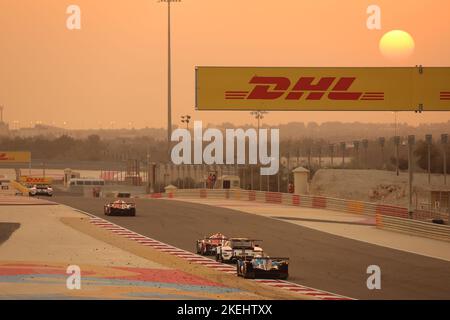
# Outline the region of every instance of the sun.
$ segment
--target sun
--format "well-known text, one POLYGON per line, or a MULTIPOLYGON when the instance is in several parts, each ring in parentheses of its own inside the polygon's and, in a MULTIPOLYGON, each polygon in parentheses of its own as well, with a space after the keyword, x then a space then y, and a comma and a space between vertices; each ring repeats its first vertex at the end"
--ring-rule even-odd
POLYGON ((403 60, 409 57, 413 54, 415 47, 415 43, 413 37, 407 32, 400 30, 393 30, 384 34, 379 43, 379 48, 382 55, 391 60, 397 60, 395 61, 403 60))

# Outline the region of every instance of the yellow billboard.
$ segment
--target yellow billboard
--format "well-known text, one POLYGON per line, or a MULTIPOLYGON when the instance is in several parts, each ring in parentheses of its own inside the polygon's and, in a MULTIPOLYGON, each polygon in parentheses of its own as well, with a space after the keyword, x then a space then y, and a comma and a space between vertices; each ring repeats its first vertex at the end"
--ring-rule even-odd
POLYGON ((0 151, 0 164, 3 163, 29 163, 31 160, 31 152, 27 152, 5 151, 0 151))
POLYGON ((423 68, 419 67, 405 68, 401 67, 371 68, 363 68, 265 67, 196 67, 196 110, 259 110, 282 111, 396 111, 441 111, 450 110, 450 68, 423 68))
POLYGON ((26 185, 35 184, 52 184, 53 180, 53 178, 49 177, 40 177, 24 176, 20 176, 19 181, 24 184, 26 185))

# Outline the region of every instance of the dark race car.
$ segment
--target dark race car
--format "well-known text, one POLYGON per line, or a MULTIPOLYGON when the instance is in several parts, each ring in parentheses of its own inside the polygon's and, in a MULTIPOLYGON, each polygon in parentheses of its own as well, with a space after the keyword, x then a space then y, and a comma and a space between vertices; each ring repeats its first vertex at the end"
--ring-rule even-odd
POLYGON ((227 237, 220 233, 216 233, 208 237, 202 238, 204 239, 197 240, 196 245, 196 250, 197 254, 206 255, 216 255, 218 246, 222 246, 227 238, 227 237))
POLYGON ((126 202, 122 200, 116 200, 116 201, 104 205, 104 214, 107 215, 116 215, 131 216, 135 216, 136 214, 136 207, 134 203, 126 202))
POLYGON ((288 278, 288 272, 289 258, 275 257, 250 257, 242 257, 237 260, 237 275, 246 278, 253 279, 257 278, 262 279, 280 279, 284 280, 288 278))

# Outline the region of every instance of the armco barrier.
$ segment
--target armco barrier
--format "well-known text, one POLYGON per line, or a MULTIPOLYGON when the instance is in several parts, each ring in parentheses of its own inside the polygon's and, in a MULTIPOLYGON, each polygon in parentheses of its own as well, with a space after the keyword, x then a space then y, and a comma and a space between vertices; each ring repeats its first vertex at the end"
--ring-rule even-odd
POLYGON ((388 230, 396 231, 424 237, 431 238, 439 240, 450 241, 450 230, 449 226, 436 224, 415 220, 377 214, 376 218, 376 222, 377 228, 388 230))
POLYGON ((449 225, 439 225, 421 220, 431 220, 431 214, 424 212, 417 212, 413 214, 412 218, 408 218, 408 211, 406 208, 389 205, 333 198, 321 196, 302 195, 283 193, 236 189, 227 190, 217 189, 179 189, 169 193, 161 193, 149 195, 152 198, 196 198, 225 199, 251 201, 273 204, 278 204, 336 211, 375 217, 377 228, 404 232, 415 235, 423 236, 436 239, 449 241, 450 229, 449 225))

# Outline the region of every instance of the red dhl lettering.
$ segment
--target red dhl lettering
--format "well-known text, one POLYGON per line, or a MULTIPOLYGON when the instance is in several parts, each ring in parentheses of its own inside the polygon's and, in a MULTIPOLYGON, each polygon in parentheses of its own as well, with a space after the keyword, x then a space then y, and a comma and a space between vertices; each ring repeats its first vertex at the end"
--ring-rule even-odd
POLYGON ((384 100, 384 92, 355 92, 349 91, 352 85, 356 81, 356 77, 323 77, 319 78, 311 77, 302 77, 292 86, 290 79, 285 77, 269 77, 255 76, 248 82, 255 87, 250 91, 225 91, 225 99, 229 100, 234 99, 259 100, 274 100, 278 99, 293 100, 298 100, 302 99, 309 100, 319 100, 326 99, 340 101, 351 101, 360 100, 375 101, 384 100))

